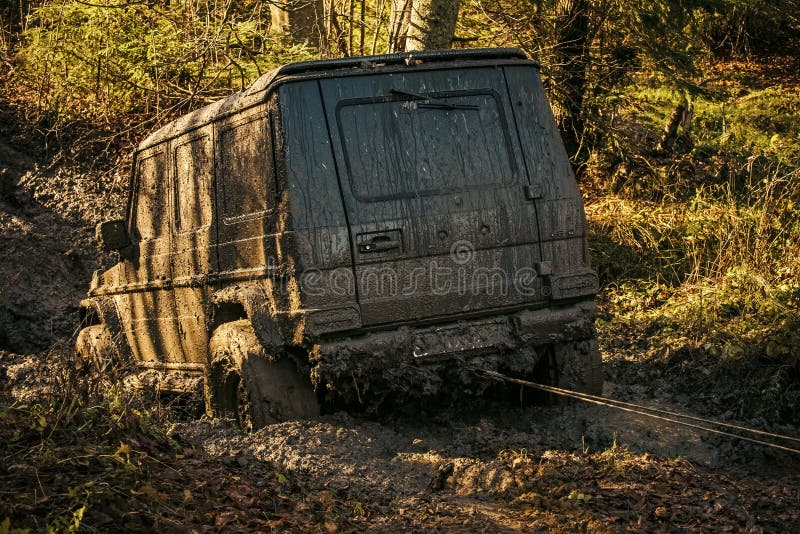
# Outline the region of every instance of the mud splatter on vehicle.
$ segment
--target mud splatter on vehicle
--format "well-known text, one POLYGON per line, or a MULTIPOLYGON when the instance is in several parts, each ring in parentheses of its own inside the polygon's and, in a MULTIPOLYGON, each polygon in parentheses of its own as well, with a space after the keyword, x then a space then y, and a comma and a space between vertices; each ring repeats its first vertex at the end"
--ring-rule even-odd
POLYGON ((120 263, 94 276, 88 298, 82 302, 84 325, 76 347, 86 357, 107 358, 116 353, 163 377, 162 386, 194 390, 204 381, 208 412, 235 415, 246 428, 316 414, 320 404, 342 403, 374 410, 386 399, 429 399, 447 393, 481 393, 487 386, 471 370, 497 370, 597 394, 602 389, 601 365, 594 327, 597 276, 590 266, 582 200, 540 82, 537 64, 515 48, 425 52, 290 64, 265 75, 247 89, 172 122, 143 141, 135 152, 127 218, 98 225, 98 237, 105 249, 119 251, 120 263))

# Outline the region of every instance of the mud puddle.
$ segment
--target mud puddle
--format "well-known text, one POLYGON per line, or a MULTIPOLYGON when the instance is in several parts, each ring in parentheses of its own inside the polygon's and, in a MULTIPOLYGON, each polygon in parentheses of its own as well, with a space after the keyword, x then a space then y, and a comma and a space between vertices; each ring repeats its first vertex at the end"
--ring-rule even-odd
MULTIPOLYGON (((200 421, 177 423, 174 429, 180 436, 214 456, 234 455, 248 461, 268 461, 285 471, 308 478, 321 487, 337 491, 348 490, 407 498, 424 496, 444 488, 456 494, 503 494, 515 488, 513 468, 502 460, 503 456, 540 455, 551 449, 590 453, 623 446, 633 454, 646 454, 661 458, 681 457, 695 465, 716 469, 761 473, 792 468, 799 474, 797 461, 786 454, 728 438, 718 437, 667 423, 598 406, 570 403, 566 405, 511 408, 493 405, 474 413, 452 410, 415 420, 407 419, 379 422, 363 420, 345 413, 322 416, 314 420, 282 423, 269 426, 251 435, 242 434, 232 421, 200 421)), ((661 406, 666 409, 681 410, 681 406, 661 406)), ((613 391, 613 385, 606 383, 606 391, 613 391)))
POLYGON ((174 433, 209 454, 240 464, 270 465, 281 472, 307 482, 313 495, 323 494, 364 509, 371 529, 426 528, 472 531, 507 531, 607 527, 655 528, 659 525, 729 525, 736 529, 760 524, 767 531, 798 521, 791 508, 799 503, 800 466, 793 457, 729 439, 720 439, 643 417, 596 406, 574 404, 561 406, 513 408, 490 406, 475 410, 446 410, 436 415, 376 422, 339 412, 308 421, 274 424, 248 436, 238 431, 232 421, 204 420, 174 424, 174 433))

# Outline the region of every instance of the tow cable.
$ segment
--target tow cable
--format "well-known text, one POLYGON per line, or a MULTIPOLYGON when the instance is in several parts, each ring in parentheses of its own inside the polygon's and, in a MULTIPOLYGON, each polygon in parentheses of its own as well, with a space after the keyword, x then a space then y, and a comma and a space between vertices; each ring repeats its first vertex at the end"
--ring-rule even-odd
POLYGON ((800 450, 770 442, 684 421, 689 420, 747 433, 791 442, 800 443, 800 438, 782 435, 713 420, 631 403, 542 384, 517 378, 510 377, 497 372, 483 369, 475 369, 476 372, 497 381, 513 383, 589 403, 608 407, 688 427, 694 429, 738 439, 796 454, 800 454, 800 450))

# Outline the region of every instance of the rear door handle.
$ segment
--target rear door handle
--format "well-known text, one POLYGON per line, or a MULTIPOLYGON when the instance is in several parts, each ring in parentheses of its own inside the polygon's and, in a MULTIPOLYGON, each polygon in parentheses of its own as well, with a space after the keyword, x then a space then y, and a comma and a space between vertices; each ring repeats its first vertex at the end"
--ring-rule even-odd
POLYGON ((359 244, 359 251, 362 253, 366 253, 381 252, 401 248, 401 242, 397 239, 395 239, 387 235, 376 235, 368 242, 359 244))

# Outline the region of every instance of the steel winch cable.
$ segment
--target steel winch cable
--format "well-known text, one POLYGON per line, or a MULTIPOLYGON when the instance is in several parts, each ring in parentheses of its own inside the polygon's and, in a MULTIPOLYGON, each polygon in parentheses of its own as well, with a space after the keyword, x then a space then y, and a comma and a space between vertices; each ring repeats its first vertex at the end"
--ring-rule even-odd
POLYGON ((628 407, 636 409, 643 409, 652 412, 710 424, 741 431, 789 441, 800 442, 800 438, 782 435, 741 426, 714 420, 680 413, 655 407, 639 405, 627 402, 570 390, 566 390, 562 388, 556 388, 552 386, 543 386, 561 390, 588 399, 597 400, 603 402, 609 402, 616 405, 628 407))
POLYGON ((593 404, 600 405, 684 426, 698 430, 734 438, 800 455, 800 450, 773 443, 680 420, 685 419, 697 421, 732 429, 789 441, 800 442, 799 438, 772 433, 698 417, 682 414, 675 412, 621 401, 542 384, 517 378, 510 377, 497 372, 483 369, 475 369, 475 371, 487 377, 498 381, 509 382, 582 401, 593 404), (665 414, 670 416, 661 415, 657 414, 665 414))

